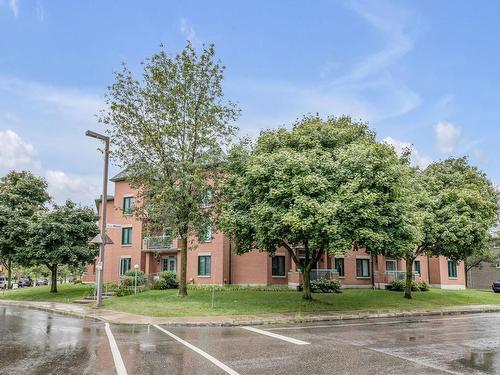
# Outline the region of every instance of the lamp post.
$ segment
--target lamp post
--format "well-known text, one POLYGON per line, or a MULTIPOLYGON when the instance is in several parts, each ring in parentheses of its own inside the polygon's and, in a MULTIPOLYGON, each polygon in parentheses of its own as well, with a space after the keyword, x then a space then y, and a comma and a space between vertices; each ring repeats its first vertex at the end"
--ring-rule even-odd
POLYGON ((135 277, 134 290, 134 294, 137 294, 137 275, 139 266, 136 264, 134 265, 135 273, 135 277))
POLYGON ((104 158, 103 181, 101 207, 101 219, 100 238, 101 236, 99 255, 99 263, 97 267, 98 272, 97 279, 96 303, 97 307, 102 306, 103 273, 106 239, 107 239, 106 230, 107 193, 108 174, 109 154, 109 137, 89 130, 88 129, 84 135, 103 141, 105 145, 104 150, 104 158))

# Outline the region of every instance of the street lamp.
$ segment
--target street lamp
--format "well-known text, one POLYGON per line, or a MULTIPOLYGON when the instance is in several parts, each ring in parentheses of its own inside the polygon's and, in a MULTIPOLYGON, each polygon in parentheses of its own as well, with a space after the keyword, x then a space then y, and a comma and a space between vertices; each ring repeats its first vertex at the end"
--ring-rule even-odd
POLYGON ((134 266, 135 272, 135 279, 134 294, 137 294, 137 276, 139 265, 135 264, 134 266))
POLYGON ((99 259, 99 263, 97 267, 98 272, 97 279, 96 303, 97 307, 103 306, 102 305, 103 275, 105 248, 106 243, 110 243, 107 241, 106 228, 107 195, 108 172, 109 156, 109 137, 89 130, 87 130, 84 135, 101 140, 105 143, 104 152, 103 189, 102 187, 101 216, 100 241, 99 259))

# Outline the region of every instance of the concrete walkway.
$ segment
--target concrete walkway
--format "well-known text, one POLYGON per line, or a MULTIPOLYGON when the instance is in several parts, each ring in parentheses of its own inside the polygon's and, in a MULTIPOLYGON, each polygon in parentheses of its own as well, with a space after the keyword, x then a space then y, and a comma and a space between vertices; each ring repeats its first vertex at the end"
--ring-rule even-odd
POLYGON ((480 313, 491 312, 500 312, 500 305, 480 305, 458 306, 432 309, 392 310, 338 311, 310 313, 281 313, 225 316, 189 317, 152 317, 89 307, 80 305, 52 302, 0 300, 0 305, 8 305, 35 309, 67 315, 98 320, 115 324, 132 324, 137 325, 158 324, 170 326, 232 326, 297 323, 362 319, 425 316, 436 316, 480 313))

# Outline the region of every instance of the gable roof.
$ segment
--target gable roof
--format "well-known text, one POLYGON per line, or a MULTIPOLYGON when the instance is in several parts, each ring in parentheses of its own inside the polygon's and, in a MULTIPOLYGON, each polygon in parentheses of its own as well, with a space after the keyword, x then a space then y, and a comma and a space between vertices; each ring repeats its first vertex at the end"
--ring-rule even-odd
POLYGON ((117 174, 110 179, 111 182, 114 182, 125 181, 126 177, 126 172, 127 171, 123 170, 117 174))

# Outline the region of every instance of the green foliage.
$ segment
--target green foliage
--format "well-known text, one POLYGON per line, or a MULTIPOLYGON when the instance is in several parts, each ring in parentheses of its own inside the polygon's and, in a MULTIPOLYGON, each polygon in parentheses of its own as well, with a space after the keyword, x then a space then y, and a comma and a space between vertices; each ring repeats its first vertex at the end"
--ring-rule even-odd
POLYGON ((34 214, 44 209, 44 205, 48 202, 50 198, 47 192, 47 184, 45 180, 37 177, 26 171, 19 172, 13 171, 0 179, 0 262, 7 270, 10 275, 12 268, 12 262, 22 262, 23 258, 18 258, 17 253, 19 249, 25 246, 29 238, 29 234, 27 229, 34 214))
MULTIPOLYGON (((239 116, 239 110, 235 104, 224 99, 222 86, 224 67, 216 60, 214 45, 207 46, 198 54, 189 41, 185 48, 172 58, 164 48, 144 61, 141 80, 135 79, 125 64, 115 77, 115 81, 109 88, 106 103, 108 108, 102 112, 99 121, 108 126, 114 148, 114 159, 126 172, 127 179, 139 192, 139 199, 146 203, 140 207, 135 207, 135 214, 142 218, 147 217, 147 232, 163 232, 168 228, 167 236, 178 237, 182 240, 181 258, 186 260, 187 240, 190 236, 201 237, 212 217, 212 207, 202 204, 212 185, 216 185, 221 173, 220 166, 225 158, 225 150, 236 130, 231 124, 239 116)), ((184 264, 181 260, 180 284, 186 285, 184 264)))
MULTIPOLYGON (((412 281, 411 288, 412 291, 429 291, 429 286, 427 282, 423 280, 416 282, 412 281)), ((404 291, 406 286, 406 282, 402 280, 395 280, 391 283, 390 288, 390 290, 395 291, 404 291)))
POLYGON ((312 292, 313 292, 320 293, 318 292, 327 293, 341 293, 341 284, 340 282, 336 280, 332 280, 324 278, 319 278, 319 279, 312 281, 311 282, 311 288, 312 292))
MULTIPOLYGON (((51 270, 53 277, 57 277, 57 271, 60 266, 77 267, 90 263, 97 254, 97 249, 89 244, 89 240, 98 233, 95 214, 91 208, 83 208, 68 200, 63 206, 54 205, 52 211, 39 211, 33 217, 32 221, 26 229, 29 236, 27 244, 18 251, 17 257, 23 264, 44 265, 51 270)), ((53 290, 56 291, 56 284, 52 283, 53 290)))
MULTIPOLYGON (((136 284, 135 285, 136 279, 136 274, 134 270, 133 270, 126 272, 124 276, 121 278, 120 285, 123 286, 130 287, 134 287, 136 284)), ((145 284, 146 281, 144 272, 140 271, 137 271, 137 287, 138 286, 146 285, 145 284)))
POLYGON ((177 273, 170 271, 165 271, 167 272, 162 272, 160 275, 160 279, 164 280, 167 289, 176 288, 178 287, 177 273))
POLYGON ((122 283, 121 283, 115 291, 115 294, 117 297, 121 297, 130 295, 134 294, 134 288, 132 288, 129 286, 122 283))
POLYGON ((219 223, 226 233, 234 239, 236 252, 241 254, 255 248, 273 253, 280 247, 286 248, 300 269, 304 270, 304 298, 311 298, 307 277, 312 267, 323 254, 340 254, 351 250, 352 246, 363 247, 373 253, 382 253, 391 248, 409 248, 414 243, 412 229, 406 223, 405 206, 401 197, 407 192, 402 188, 408 170, 390 146, 376 142, 374 133, 363 123, 353 121, 348 117, 322 119, 313 115, 295 123, 292 130, 282 129, 262 132, 254 146, 244 142, 231 152, 228 177, 224 185, 224 200, 220 207, 219 223), (297 246, 304 250, 305 260, 296 259, 294 250, 297 246))
POLYGON ((403 291, 405 288, 405 281, 401 280, 393 280, 391 284, 390 285, 390 290, 395 291, 403 291))
POLYGON ((416 282, 416 286, 419 291, 429 291, 430 289, 430 287, 428 283, 424 280, 419 280, 421 281, 416 282))

